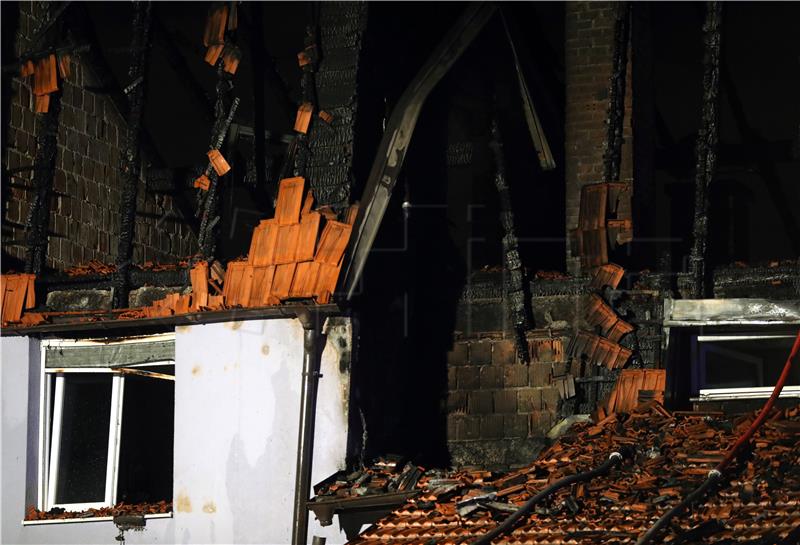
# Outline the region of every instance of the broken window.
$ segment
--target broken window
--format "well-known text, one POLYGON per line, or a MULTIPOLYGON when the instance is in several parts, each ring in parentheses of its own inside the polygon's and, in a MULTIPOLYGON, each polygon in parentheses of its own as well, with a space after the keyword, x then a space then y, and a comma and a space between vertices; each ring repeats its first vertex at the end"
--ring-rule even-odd
POLYGON ((120 502, 135 503, 171 500, 174 420, 174 337, 170 335, 113 341, 45 341, 42 348, 44 381, 40 407, 41 411, 39 508, 46 511, 57 508, 75 511, 111 506, 120 502))
MULTIPOLYGON (((713 335, 695 335, 693 339, 692 372, 693 394, 699 396, 700 400, 712 400, 762 398, 769 397, 780 375, 793 343, 794 335, 774 334, 736 334, 730 335, 717 334, 713 335)), ((793 369, 781 396, 800 397, 800 369, 793 369)))

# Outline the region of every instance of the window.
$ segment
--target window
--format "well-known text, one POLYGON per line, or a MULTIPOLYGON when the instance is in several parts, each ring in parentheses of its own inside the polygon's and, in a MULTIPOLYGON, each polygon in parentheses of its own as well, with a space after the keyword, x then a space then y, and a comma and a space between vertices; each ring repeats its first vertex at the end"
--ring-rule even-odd
MULTIPOLYGON (((716 334, 714 335, 694 335, 692 341, 693 356, 692 391, 702 400, 713 400, 755 398, 768 397, 780 375, 794 340, 795 335, 773 334, 734 334, 730 335, 716 334)), ((800 369, 794 368, 791 373, 781 397, 800 396, 800 369)))
POLYGON ((133 503, 171 500, 174 420, 174 336, 165 335, 117 341, 44 341, 42 348, 43 370, 43 388, 40 403, 41 425, 40 429, 39 508, 46 511, 56 507, 72 511, 111 506, 120 502, 133 503))

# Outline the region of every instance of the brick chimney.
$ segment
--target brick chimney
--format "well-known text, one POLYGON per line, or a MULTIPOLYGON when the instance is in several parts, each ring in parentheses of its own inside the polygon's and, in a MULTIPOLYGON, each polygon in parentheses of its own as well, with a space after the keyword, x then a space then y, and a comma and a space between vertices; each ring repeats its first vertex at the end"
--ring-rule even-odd
MULTIPOLYGON (((614 39, 615 2, 590 2, 566 2, 565 32, 566 109, 565 116, 566 232, 577 227, 581 188, 585 184, 601 182, 603 171, 603 156, 606 138, 606 120, 608 107, 609 81, 612 71, 614 39)), ((624 140, 620 173, 621 181, 632 181, 631 64, 629 55, 625 109, 624 140)), ((580 258, 571 255, 570 245, 567 240, 567 271, 571 274, 580 274, 580 258)))

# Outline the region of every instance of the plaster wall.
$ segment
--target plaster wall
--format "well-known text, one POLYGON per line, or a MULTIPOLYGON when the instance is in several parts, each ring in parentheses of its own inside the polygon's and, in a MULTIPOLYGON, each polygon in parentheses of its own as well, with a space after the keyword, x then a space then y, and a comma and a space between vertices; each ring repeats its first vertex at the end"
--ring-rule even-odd
MULTIPOLYGON (((299 414, 304 330, 296 319, 265 320, 179 327, 176 331, 176 371, 173 518, 148 520, 144 532, 126 532, 127 543, 246 543, 281 544, 290 543, 299 414)), ((1 543, 113 543, 118 531, 111 521, 22 525, 25 507, 35 492, 38 424, 38 402, 39 378, 39 345, 37 339, 1 337, 2 361, 0 368, 2 395, 2 519, 1 543)), ((328 335, 322 358, 322 379, 319 388, 312 482, 318 482, 345 465, 351 331, 349 320, 330 320, 324 329, 328 335)), ((326 536, 331 544, 342 543, 346 540, 336 524, 322 529, 310 514, 309 536, 326 536)))

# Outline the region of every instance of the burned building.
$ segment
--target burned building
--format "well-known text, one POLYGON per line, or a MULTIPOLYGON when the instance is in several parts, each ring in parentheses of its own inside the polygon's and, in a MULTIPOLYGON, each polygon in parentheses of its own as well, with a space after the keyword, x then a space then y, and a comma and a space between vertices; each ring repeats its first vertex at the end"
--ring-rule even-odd
POLYGON ((318 2, 108 3, 2 2, 2 332, 3 542, 309 543, 601 543, 795 543, 797 539, 797 460, 800 288, 798 55, 796 4, 720 3, 392 3, 318 2))

